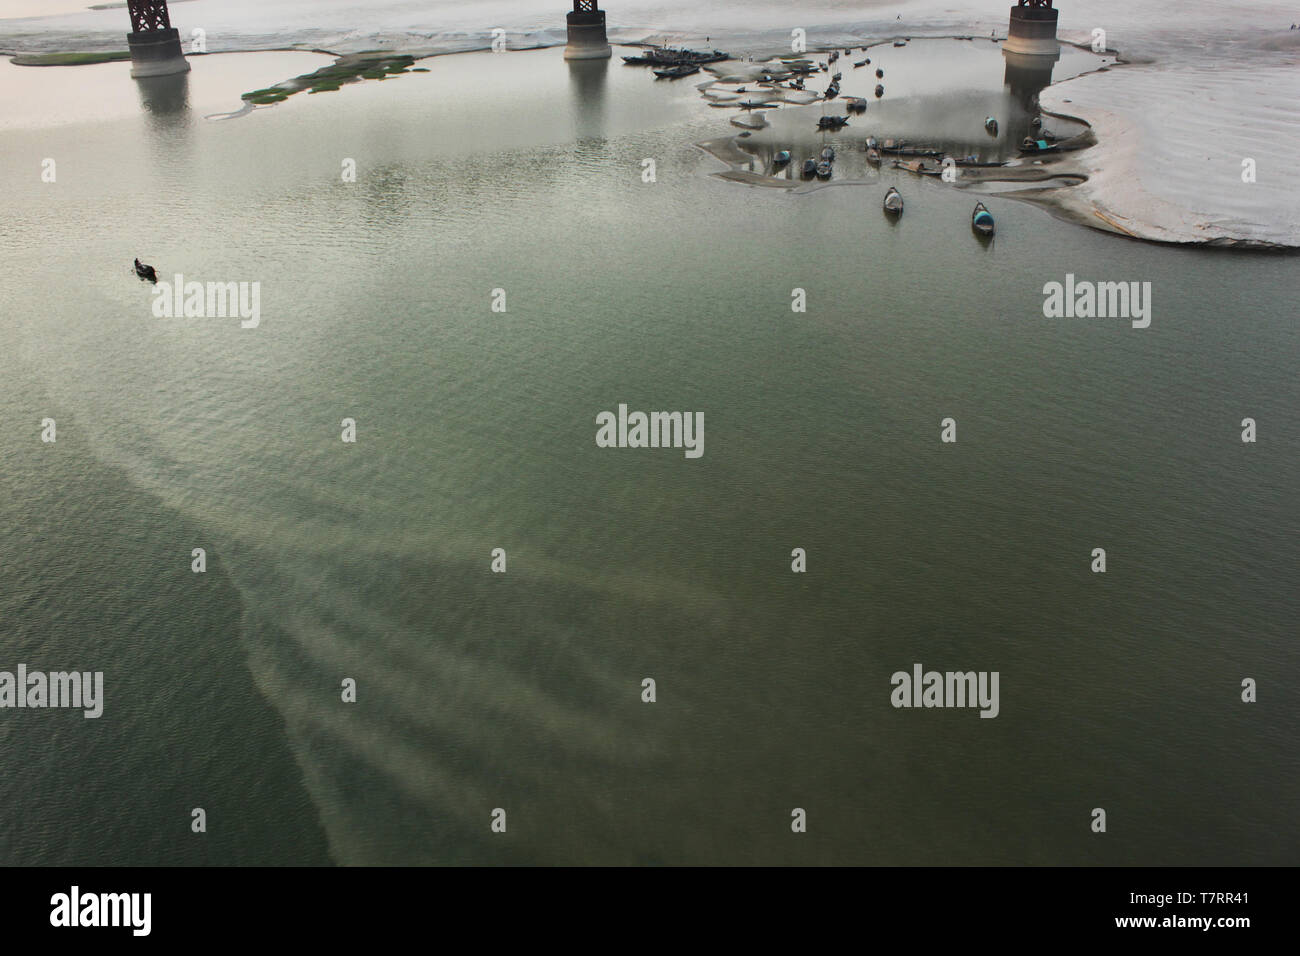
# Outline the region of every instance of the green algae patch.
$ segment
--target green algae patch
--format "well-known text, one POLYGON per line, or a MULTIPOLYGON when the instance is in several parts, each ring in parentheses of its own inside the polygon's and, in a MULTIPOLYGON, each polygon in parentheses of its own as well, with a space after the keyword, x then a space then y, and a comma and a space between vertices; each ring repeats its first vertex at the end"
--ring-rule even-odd
POLYGON ((25 66, 51 66, 86 65, 130 60, 130 51, 113 51, 111 52, 66 52, 19 54, 14 55, 11 61, 14 65, 25 66))
POLYGON ((412 69, 415 59, 412 55, 375 51, 341 56, 333 63, 308 74, 304 74, 271 87, 242 94, 242 99, 256 105, 269 105, 283 101, 305 89, 309 94, 338 91, 344 85, 365 80, 381 80, 411 72, 429 72, 425 69, 412 69))

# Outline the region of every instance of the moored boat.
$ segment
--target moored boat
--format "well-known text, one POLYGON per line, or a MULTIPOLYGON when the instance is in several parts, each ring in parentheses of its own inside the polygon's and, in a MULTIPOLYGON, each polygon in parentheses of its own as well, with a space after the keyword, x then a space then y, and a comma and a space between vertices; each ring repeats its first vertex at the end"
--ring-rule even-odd
POLYGON ((901 215, 904 207, 903 198, 896 188, 891 186, 886 193, 882 203, 885 213, 893 215, 901 215))
POLYGON ((821 152, 821 159, 827 162, 833 162, 835 158, 835 149, 831 146, 825 146, 821 152))
POLYGON ((984 125, 986 130, 990 135, 995 136, 998 134, 999 127, 997 119, 989 115, 985 120, 984 125))
POLYGON ((995 225, 994 220, 991 214, 982 202, 977 202, 972 213, 972 229, 981 236, 990 236, 994 235, 995 225))
POLYGON ((866 159, 868 163, 874 166, 878 166, 881 165, 882 160, 880 152, 875 147, 868 147, 866 154, 866 159))
POLYGON ((832 166, 830 162, 823 161, 823 162, 817 164, 816 169, 817 176, 822 179, 830 179, 832 172, 832 166))
POLYGON ((779 167, 788 164, 791 159, 791 153, 787 150, 782 150, 774 155, 774 165, 779 167))
POLYGON ((652 71, 656 77, 674 79, 691 75, 699 72, 700 66, 693 64, 681 64, 670 68, 652 71))
POLYGON ((805 178, 810 178, 816 175, 818 163, 815 159, 809 158, 803 164, 802 169, 802 173, 805 178))
POLYGON ((885 90, 882 84, 878 84, 875 89, 875 96, 879 98, 883 97, 885 90))

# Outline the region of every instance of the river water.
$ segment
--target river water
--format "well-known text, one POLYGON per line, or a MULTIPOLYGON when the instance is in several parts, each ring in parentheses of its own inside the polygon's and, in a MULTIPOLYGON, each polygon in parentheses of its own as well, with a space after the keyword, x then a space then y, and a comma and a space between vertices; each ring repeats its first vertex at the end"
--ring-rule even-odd
POLYGON ((427 72, 310 95, 229 120, 241 94, 331 62, 315 53, 254 53, 196 58, 185 82, 138 89, 120 63, 54 71, 0 65, 5 339, 0 374, 5 457, 0 572, 1 668, 104 670, 105 714, 0 710, 2 855, 9 862, 1287 864, 1296 861, 1296 442, 1300 440, 1293 258, 1140 244, 1061 222, 1036 206, 990 197, 999 235, 986 246, 969 232, 970 195, 891 170, 878 183, 792 193, 717 180, 722 164, 692 145, 736 130, 692 88, 612 63, 566 65, 557 49, 434 58, 427 72), (260 283, 260 325, 245 329, 236 318, 158 319, 129 265, 138 254, 167 278, 260 283), (892 708, 891 675, 913 667, 1000 673, 1000 711, 892 708), (618 408, 704 412, 704 452, 596 447, 596 415, 618 408), (1152 320, 1044 318, 1043 285, 1066 279, 1151 282, 1152 320), (908 212, 893 224, 879 210, 887 182, 906 191, 908 212), (192 808, 208 811, 208 833, 190 832, 192 808), (208 551, 207 574, 190 572, 193 547, 208 551), (1259 703, 1241 702, 1242 679, 1258 681, 1259 703), (808 811, 808 833, 790 832, 794 807, 808 811), (1089 831, 1095 807, 1107 810, 1108 833, 1089 831), (42 419, 57 420, 57 443, 40 442, 42 419), (356 444, 339 441, 343 418, 356 419, 356 444), (957 421, 957 443, 940 442, 942 419, 957 421), (1259 441, 1240 441, 1245 417, 1258 421, 1259 441), (791 573, 793 548, 806 549, 807 573, 791 573), (1089 571, 1096 547, 1107 550, 1106 574, 1089 571), (490 571, 494 548, 506 550, 507 573, 490 571), (507 833, 489 829, 494 809, 507 811, 507 833))

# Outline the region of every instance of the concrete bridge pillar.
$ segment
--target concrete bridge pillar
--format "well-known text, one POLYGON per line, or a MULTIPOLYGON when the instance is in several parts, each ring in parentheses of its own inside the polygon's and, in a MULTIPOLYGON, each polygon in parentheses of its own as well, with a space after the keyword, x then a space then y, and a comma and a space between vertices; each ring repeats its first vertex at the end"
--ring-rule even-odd
POLYGON ((567 14, 568 41, 564 53, 565 59, 591 59, 608 58, 612 56, 612 50, 607 40, 605 11, 598 9, 597 0, 574 0, 573 11, 567 14))
POLYGON ((189 72, 190 68, 182 49, 178 30, 171 26, 166 0, 127 0, 134 31, 128 35, 128 45, 132 60, 132 77, 155 77, 189 72))
POLYGON ((1058 11, 1052 7, 1052 0, 1019 0, 1019 4, 1011 8, 1008 38, 1003 48, 1013 54, 1059 56, 1059 44, 1057 38, 1058 11))

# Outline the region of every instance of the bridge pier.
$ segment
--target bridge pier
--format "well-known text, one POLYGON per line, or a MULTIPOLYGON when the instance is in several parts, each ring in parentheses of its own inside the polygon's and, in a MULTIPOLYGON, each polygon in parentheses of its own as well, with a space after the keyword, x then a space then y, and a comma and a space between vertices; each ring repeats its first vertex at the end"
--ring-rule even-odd
POLYGON ((574 0, 573 11, 567 14, 568 41, 564 53, 566 60, 608 58, 612 56, 612 50, 607 40, 605 11, 598 9, 597 0, 574 0))
POLYGON ((171 26, 166 0, 127 0, 134 31, 127 36, 132 62, 131 76, 137 78, 164 76, 188 72, 190 68, 182 49, 178 30, 171 26))
POLYGON ((1019 4, 1011 8, 1008 36, 1003 49, 1013 54, 1051 56, 1058 56, 1060 47, 1057 38, 1058 11, 1052 7, 1052 0, 1019 0, 1019 4))

